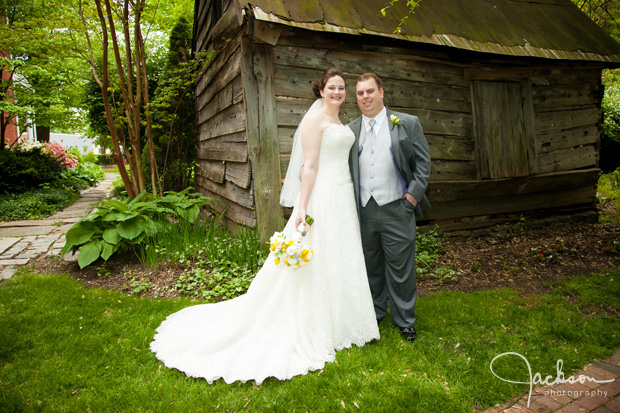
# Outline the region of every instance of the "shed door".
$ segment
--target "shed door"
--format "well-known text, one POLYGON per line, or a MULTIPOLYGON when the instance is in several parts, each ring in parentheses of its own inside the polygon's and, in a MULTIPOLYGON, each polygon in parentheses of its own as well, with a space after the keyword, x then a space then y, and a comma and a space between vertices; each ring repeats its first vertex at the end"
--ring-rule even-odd
POLYGON ((531 86, 530 82, 510 81, 472 81, 475 141, 476 153, 480 178, 487 179, 526 176, 534 172, 535 160, 533 113, 531 86))

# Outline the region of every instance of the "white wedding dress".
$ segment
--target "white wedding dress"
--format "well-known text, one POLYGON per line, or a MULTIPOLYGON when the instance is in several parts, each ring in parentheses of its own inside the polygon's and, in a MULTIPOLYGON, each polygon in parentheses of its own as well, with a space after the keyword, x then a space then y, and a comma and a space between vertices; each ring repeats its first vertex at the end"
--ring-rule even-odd
MULTIPOLYGON (((305 266, 296 270, 276 265, 271 254, 256 276, 246 294, 225 302, 192 306, 169 316, 157 330, 151 349, 166 366, 177 369, 192 377, 204 378, 210 383, 222 377, 226 383, 253 380, 259 385, 268 376, 282 380, 323 368, 326 362, 334 361, 336 351, 355 345, 360 346, 380 337, 366 273, 359 229, 359 224, 348 163, 349 151, 355 137, 348 126, 334 124, 323 132, 317 177, 306 212, 315 219, 304 240, 315 251, 312 260, 305 266)), ((283 232, 288 235, 292 234, 300 197, 283 232)))

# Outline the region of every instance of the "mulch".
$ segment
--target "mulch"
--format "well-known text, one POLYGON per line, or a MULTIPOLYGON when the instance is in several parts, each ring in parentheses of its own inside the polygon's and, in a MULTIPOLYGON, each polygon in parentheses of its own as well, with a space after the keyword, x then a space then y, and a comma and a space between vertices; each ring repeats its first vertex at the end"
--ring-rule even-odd
MULTIPOLYGON (((526 294, 546 292, 553 288, 548 283, 570 277, 620 268, 620 244, 620 228, 610 224, 595 224, 589 223, 577 224, 561 223, 538 229, 526 229, 516 225, 503 227, 488 235, 475 239, 457 239, 449 238, 444 240, 444 254, 435 265, 454 270, 451 278, 441 278, 428 275, 418 278, 419 295, 427 295, 442 290, 456 290, 465 292, 506 287, 518 290, 526 294)), ((185 271, 191 269, 191 265, 161 265, 156 269, 144 270, 133 253, 115 254, 107 263, 98 262, 82 270, 76 262, 69 262, 59 259, 40 258, 33 263, 36 270, 68 274, 89 288, 100 287, 121 291, 130 296, 138 283, 149 287, 137 295, 153 298, 172 298, 180 295, 175 288, 178 277, 185 271)))

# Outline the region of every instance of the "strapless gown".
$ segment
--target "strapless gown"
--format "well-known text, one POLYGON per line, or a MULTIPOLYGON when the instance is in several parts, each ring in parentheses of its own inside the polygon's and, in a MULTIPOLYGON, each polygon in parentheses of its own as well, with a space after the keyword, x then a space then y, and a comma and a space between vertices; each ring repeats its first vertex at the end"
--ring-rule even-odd
MULTIPOLYGON (((348 162, 350 148, 355 137, 348 126, 334 124, 323 131, 319 160, 319 168, 307 211, 315 220, 303 241, 314 249, 314 256, 307 265, 296 270, 276 265, 271 254, 257 274, 246 294, 225 302, 191 306, 169 316, 157 330, 150 348, 167 367, 177 369, 192 377, 203 378, 210 383, 220 378, 227 382, 255 380, 258 385, 269 376, 284 380, 322 368, 326 363, 334 361, 336 351, 356 345, 360 346, 379 337, 379 333, 365 268, 357 214, 348 162)), ((288 235, 293 234, 299 199, 283 232, 288 235)))

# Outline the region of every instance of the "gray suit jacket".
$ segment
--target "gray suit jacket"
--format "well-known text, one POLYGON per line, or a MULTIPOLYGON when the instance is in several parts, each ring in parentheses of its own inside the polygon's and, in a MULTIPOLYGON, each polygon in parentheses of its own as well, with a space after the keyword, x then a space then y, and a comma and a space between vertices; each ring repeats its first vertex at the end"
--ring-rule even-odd
MULTIPOLYGON (((387 109, 387 120, 391 129, 390 134, 392 142, 392 151, 396 165, 408 185, 407 191, 419 201, 415 209, 416 218, 422 218, 424 210, 430 209, 430 204, 425 194, 430 175, 430 154, 427 142, 422 130, 418 117, 411 115, 392 111, 387 109), (400 117, 400 125, 393 125, 390 119, 392 115, 400 117)), ((358 156, 360 131, 362 126, 362 116, 347 124, 355 134, 355 141, 351 149, 349 162, 359 214, 359 160, 358 156)))

